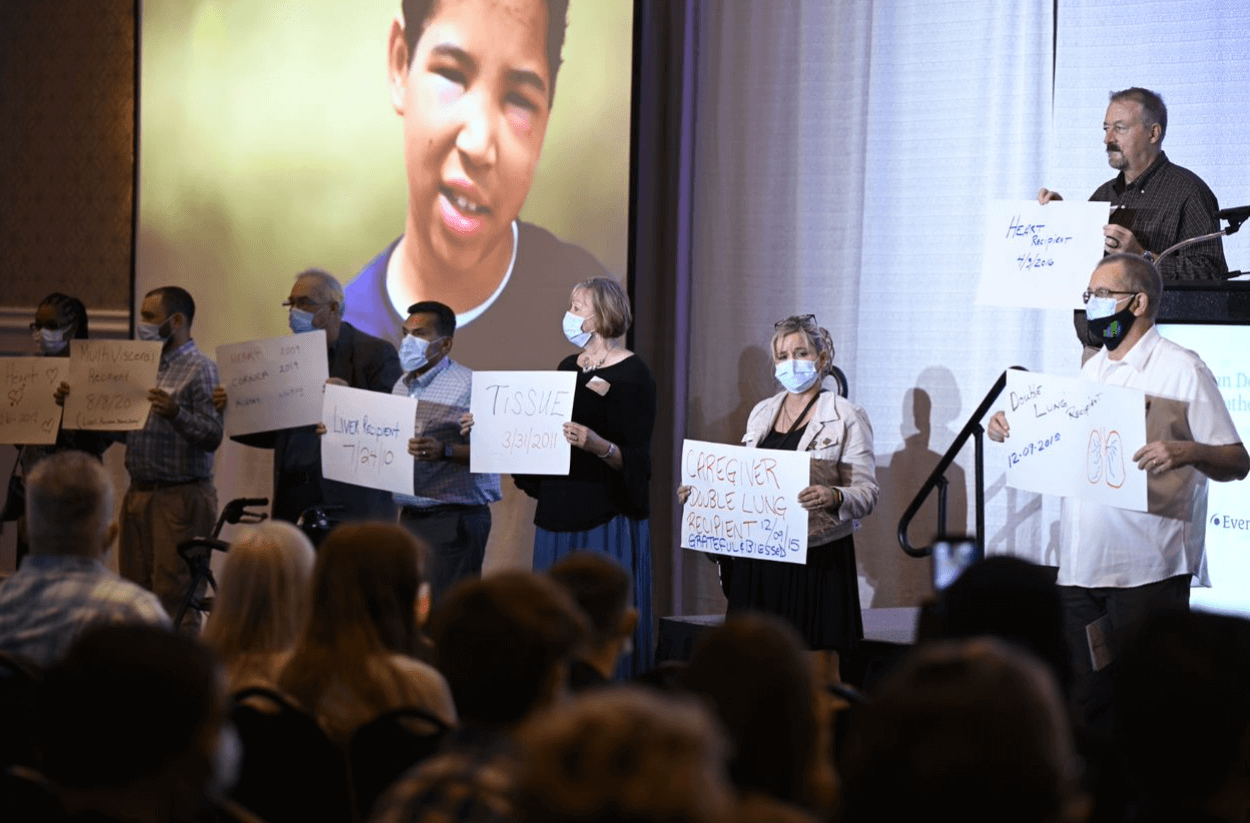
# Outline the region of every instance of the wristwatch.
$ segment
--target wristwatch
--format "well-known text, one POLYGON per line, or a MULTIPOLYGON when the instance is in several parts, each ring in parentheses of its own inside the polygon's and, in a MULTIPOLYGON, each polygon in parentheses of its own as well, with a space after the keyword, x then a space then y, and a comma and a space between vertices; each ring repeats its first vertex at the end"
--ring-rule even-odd
POLYGON ((449 442, 444 444, 443 455, 443 459, 452 459, 454 455, 453 448, 453 444, 449 442))

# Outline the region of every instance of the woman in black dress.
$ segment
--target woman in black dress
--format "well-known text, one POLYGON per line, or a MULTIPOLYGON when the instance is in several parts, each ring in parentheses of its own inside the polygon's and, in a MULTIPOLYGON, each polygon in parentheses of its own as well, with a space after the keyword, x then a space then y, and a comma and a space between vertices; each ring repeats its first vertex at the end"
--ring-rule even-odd
MULTIPOLYGON (((823 379, 832 370, 834 351, 829 333, 817 324, 813 315, 792 316, 777 322, 771 343, 776 378, 784 389, 757 404, 750 415, 742 442, 748 447, 804 451, 812 455, 811 484, 799 493, 797 500, 808 512, 808 548, 806 565, 750 558, 719 558, 729 601, 728 612, 763 611, 779 615, 793 624, 812 650, 828 650, 826 676, 835 676, 838 651, 854 649, 863 635, 853 537, 857 521, 871 513, 878 496, 871 425, 863 409, 822 386, 823 379)), ((677 491, 683 504, 690 489, 684 486, 677 491)))

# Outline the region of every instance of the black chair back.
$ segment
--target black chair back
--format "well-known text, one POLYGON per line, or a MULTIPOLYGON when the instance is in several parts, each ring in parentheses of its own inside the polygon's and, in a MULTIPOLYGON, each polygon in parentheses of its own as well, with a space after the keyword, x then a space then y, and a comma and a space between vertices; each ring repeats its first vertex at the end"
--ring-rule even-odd
POLYGON ((358 811, 362 819, 366 819, 379 796, 408 769, 430 756, 438 748, 450 728, 445 722, 427 710, 409 707, 389 711, 357 729, 350 741, 348 751, 349 768, 358 811))
POLYGON ((349 821, 354 819, 346 761, 342 749, 330 740, 312 716, 293 705, 287 697, 273 690, 257 687, 235 693, 232 719, 244 746, 239 778, 231 799, 269 823, 306 823, 311 820, 349 821))

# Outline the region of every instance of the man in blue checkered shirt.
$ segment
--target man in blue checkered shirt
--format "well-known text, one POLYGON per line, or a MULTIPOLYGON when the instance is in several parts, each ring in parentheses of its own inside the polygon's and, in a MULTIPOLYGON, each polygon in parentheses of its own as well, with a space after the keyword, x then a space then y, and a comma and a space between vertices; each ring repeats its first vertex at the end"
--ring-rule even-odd
POLYGON ((491 523, 489 504, 502 498, 498 474, 474 474, 469 471, 470 445, 460 431, 460 419, 470 408, 472 370, 449 359, 456 327, 456 315, 451 308, 433 300, 410 305, 399 355, 404 374, 393 388, 393 393, 418 399, 415 435, 409 442, 409 452, 414 458, 414 495, 395 494, 400 510, 400 523, 433 549, 429 577, 432 597, 435 601, 459 579, 480 576, 491 523))
POLYGON ((14 575, 0 585, 0 649, 44 668, 58 661, 83 631, 100 623, 146 623, 168 627, 170 620, 155 595, 120 577, 102 562, 118 532, 117 523, 112 518, 114 493, 112 483, 100 460, 86 453, 72 450, 51 455, 35 465, 26 478, 26 512, 31 551, 14 575))
MULTIPOLYGON (((138 338, 163 342, 156 387, 148 394, 152 409, 143 428, 126 433, 126 465, 131 481, 122 503, 119 566, 122 575, 155 593, 168 613, 175 615, 191 583, 190 569, 175 551, 179 543, 193 537, 210 535, 217 517, 217 501, 213 478, 214 454, 223 437, 222 415, 212 404, 212 391, 219 382, 217 364, 198 349, 190 334, 196 306, 190 294, 180 287, 168 286, 149 291, 140 307, 138 338)), ((199 611, 189 610, 183 627, 197 630, 200 619, 199 611)))

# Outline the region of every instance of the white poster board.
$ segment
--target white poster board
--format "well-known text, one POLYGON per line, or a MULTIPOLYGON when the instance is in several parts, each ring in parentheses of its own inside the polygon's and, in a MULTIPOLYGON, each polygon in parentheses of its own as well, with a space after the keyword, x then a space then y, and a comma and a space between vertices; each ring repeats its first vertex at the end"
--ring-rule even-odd
POLYGON ((322 471, 325 478, 361 486, 412 495, 414 488, 414 459, 408 452, 408 442, 414 435, 417 399, 334 385, 325 385, 323 419, 327 431, 321 442, 322 471))
POLYGON ((145 425, 151 405, 148 399, 149 392, 156 387, 162 344, 154 341, 115 341, 71 340, 70 344, 69 393, 65 400, 63 428, 116 431, 137 430, 145 425))
POLYGON ((56 442, 63 409, 54 401, 54 393, 59 384, 68 377, 69 361, 62 357, 16 357, 1 359, 0 408, 0 444, 36 444, 49 445, 56 442))
POLYGON ((1147 511, 1147 476, 1131 458, 1145 443, 1145 394, 1140 390, 1102 385, 1088 380, 1009 370, 1005 396, 1010 435, 1004 444, 1008 486, 1035 492, 1076 497, 1104 505, 1138 511, 1147 511))
POLYGON ((1069 309, 1082 309, 1081 295, 1088 285, 1090 274, 1104 253, 1103 228, 1109 220, 1109 206, 1105 202, 1055 201, 1042 206, 1035 201, 993 200, 986 207, 981 275, 975 301, 979 305, 1069 309))
POLYGON ((323 386, 328 378, 327 350, 324 330, 318 329, 307 333, 218 346, 216 353, 221 382, 227 394, 228 404, 224 412, 225 433, 230 436, 317 424, 322 420, 323 386))
POLYGON ((811 461, 805 452, 764 450, 687 439, 682 443, 681 484, 692 488, 682 513, 681 546, 698 551, 802 564, 806 562, 808 514, 797 501, 798 492, 810 485, 811 461))
POLYGON ((568 475, 570 468, 571 446, 563 434, 563 424, 571 420, 577 373, 570 371, 475 371, 472 380, 471 410, 474 420, 471 443, 470 468, 473 473, 568 475))

